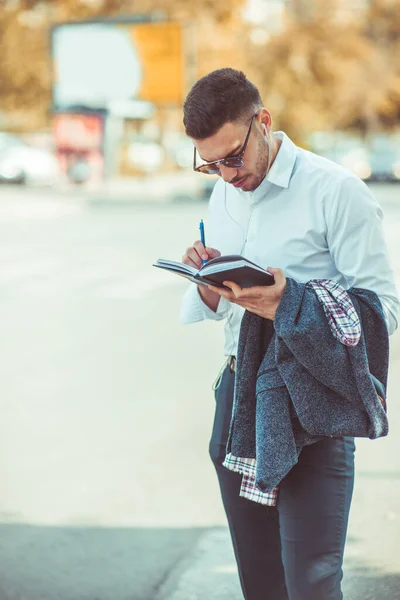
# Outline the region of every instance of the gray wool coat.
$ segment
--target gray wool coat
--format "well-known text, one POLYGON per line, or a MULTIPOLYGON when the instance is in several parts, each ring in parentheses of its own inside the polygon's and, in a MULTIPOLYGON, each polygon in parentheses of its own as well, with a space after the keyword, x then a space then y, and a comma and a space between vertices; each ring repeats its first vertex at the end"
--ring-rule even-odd
POLYGON ((262 491, 271 491, 297 462, 302 447, 327 437, 348 436, 375 438, 388 435, 388 422, 386 413, 378 397, 371 374, 382 383, 386 391, 388 373, 389 349, 388 332, 380 301, 375 293, 365 289, 351 288, 348 292, 361 320, 362 334, 359 343, 353 347, 345 346, 333 336, 322 306, 313 290, 289 278, 273 322, 246 311, 243 317, 238 346, 234 405, 227 450, 231 455, 257 459, 256 484, 262 491))

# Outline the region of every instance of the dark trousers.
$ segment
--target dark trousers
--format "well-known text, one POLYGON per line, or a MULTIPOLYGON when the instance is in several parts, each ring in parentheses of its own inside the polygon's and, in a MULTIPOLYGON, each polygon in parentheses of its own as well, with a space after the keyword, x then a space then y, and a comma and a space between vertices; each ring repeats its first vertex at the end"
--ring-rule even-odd
POLYGON ((216 410, 210 446, 210 454, 216 469, 231 535, 244 597, 248 600, 341 600, 343 596, 341 591, 342 565, 347 526, 354 481, 354 438, 330 438, 306 447, 302 450, 298 462, 280 484, 277 507, 268 507, 240 497, 241 475, 222 467, 232 411, 234 383, 234 374, 227 366, 216 391, 216 410))

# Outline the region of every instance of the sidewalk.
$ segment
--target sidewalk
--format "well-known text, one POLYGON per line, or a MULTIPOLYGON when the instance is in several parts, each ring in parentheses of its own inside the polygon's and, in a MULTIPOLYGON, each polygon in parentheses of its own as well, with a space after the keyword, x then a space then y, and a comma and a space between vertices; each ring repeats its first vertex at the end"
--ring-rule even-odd
POLYGON ((195 173, 191 171, 172 173, 162 173, 149 176, 116 178, 102 183, 92 189, 73 187, 75 191, 85 197, 88 204, 93 205, 116 205, 145 202, 160 203, 186 201, 203 199, 207 201, 215 182, 213 178, 195 173))
MULTIPOLYGON (((243 600, 234 559, 228 530, 216 528, 204 534, 190 554, 171 574, 159 591, 155 600, 243 600)), ((398 564, 391 569, 390 565, 372 567, 368 554, 370 546, 369 535, 362 539, 358 536, 354 537, 354 527, 350 527, 344 569, 345 575, 343 585, 344 600, 400 600, 400 569, 398 564)), ((384 545, 383 541, 388 535, 393 538, 393 517, 387 514, 385 520, 377 539, 379 547, 384 545)), ((398 562, 398 548, 387 549, 385 555, 391 555, 398 562)), ((362 507, 362 499, 353 504, 353 514, 362 507)), ((395 493, 398 497, 400 486, 397 484, 395 493)), ((371 519, 374 515, 373 506, 371 506, 371 519)))
POLYGON ((71 214, 78 214, 86 210, 96 209, 143 208, 150 207, 155 208, 172 204, 202 202, 206 203, 210 196, 215 180, 211 177, 203 176, 190 171, 186 172, 163 174, 157 174, 151 177, 133 177, 117 178, 88 187, 64 183, 54 187, 2 185, 0 203, 0 223, 15 218, 48 218, 71 214))
MULTIPOLYGON (((396 334, 392 342, 391 372, 388 395, 391 431, 389 436, 380 440, 357 440, 355 488, 351 510, 345 557, 343 590, 345 600, 400 600, 400 434, 400 407, 397 401, 397 390, 400 385, 400 334, 396 334)), ((191 553, 171 574, 160 590, 155 600, 243 600, 240 588, 228 530, 223 528, 213 528, 204 533, 191 553)), ((265 600, 269 598, 266 590, 265 600)))

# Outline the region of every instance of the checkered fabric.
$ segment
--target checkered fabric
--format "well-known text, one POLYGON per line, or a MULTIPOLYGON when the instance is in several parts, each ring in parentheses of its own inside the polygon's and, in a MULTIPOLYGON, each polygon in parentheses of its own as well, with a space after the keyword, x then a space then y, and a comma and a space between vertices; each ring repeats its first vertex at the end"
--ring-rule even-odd
POLYGON ((275 506, 278 498, 278 487, 274 488, 272 492, 263 493, 256 486, 255 482, 256 464, 256 459, 235 457, 230 453, 228 453, 225 458, 223 465, 230 470, 243 474, 239 495, 255 502, 268 506, 275 506))
MULTIPOLYGON (((344 288, 332 280, 322 279, 318 280, 311 280, 306 283, 306 287, 314 290, 319 300, 322 305, 333 335, 338 341, 347 346, 357 346, 361 336, 361 323, 350 297, 344 288)), ((271 492, 263 492, 256 487, 256 458, 250 458, 236 457, 228 452, 222 465, 230 470, 242 474, 242 481, 239 495, 252 501, 268 506, 275 506, 278 499, 279 487, 275 487, 271 492)))
POLYGON ((312 280, 306 283, 306 287, 313 289, 322 305, 333 335, 337 339, 344 345, 352 347, 357 345, 361 336, 361 323, 350 297, 344 288, 334 281, 326 279, 312 280))

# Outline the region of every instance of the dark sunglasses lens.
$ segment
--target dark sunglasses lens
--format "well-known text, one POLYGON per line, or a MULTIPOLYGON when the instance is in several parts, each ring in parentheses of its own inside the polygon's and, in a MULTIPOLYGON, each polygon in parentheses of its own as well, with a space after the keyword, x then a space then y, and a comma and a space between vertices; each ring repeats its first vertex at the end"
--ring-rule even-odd
POLYGON ((243 165, 243 161, 241 157, 230 157, 221 161, 223 165, 229 168, 241 168, 243 165))
POLYGON ((217 174, 219 173, 219 169, 218 165, 202 165, 199 167, 199 171, 203 173, 212 175, 217 174))
POLYGON ((229 158, 223 159, 216 164, 205 164, 198 167, 198 170, 203 173, 210 174, 210 175, 219 174, 220 170, 218 165, 220 163, 225 166, 229 168, 241 168, 243 165, 243 161, 241 157, 227 157, 229 158))

